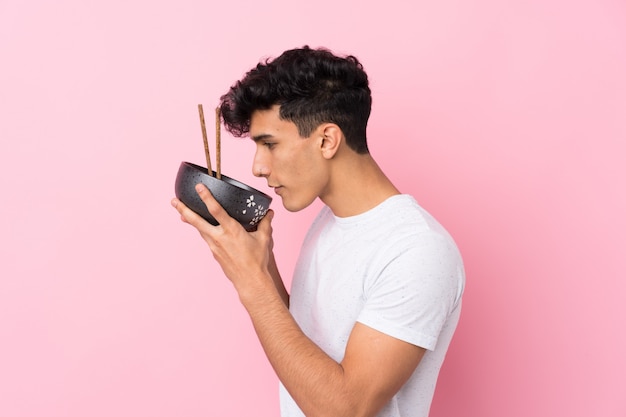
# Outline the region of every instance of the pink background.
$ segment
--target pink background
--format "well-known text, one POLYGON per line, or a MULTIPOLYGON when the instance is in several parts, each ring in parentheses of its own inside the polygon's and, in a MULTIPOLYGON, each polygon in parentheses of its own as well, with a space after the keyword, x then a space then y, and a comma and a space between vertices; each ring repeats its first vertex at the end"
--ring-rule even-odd
MULTIPOLYGON (((626 176, 626 4, 620 0, 557 1, 553 0, 397 1, 376 2, 321 0, 315 2, 234 0, 219 3, 195 0, 162 1, 0 0, 0 259, 0 415, 8 417, 201 416, 277 416, 277 383, 235 294, 194 231, 181 223, 169 204, 179 161, 204 162, 196 105, 201 102, 210 111, 229 86, 260 59, 306 43, 358 55, 370 74, 375 103, 369 131, 372 153, 398 186, 415 197, 450 229, 464 253, 468 280, 461 323, 442 371, 432 410, 433 417, 626 416, 625 248, 626 176)), ((277 252, 284 277, 289 277, 305 229, 319 205, 297 214, 286 213, 277 198, 274 224, 277 252)), ((223 173, 264 189, 265 183, 251 176, 252 144, 223 135, 223 173)))

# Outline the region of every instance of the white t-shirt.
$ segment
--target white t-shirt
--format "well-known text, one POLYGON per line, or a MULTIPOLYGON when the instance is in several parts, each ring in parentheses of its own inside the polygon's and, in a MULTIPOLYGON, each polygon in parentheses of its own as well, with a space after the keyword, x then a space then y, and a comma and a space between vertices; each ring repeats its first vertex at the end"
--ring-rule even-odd
MULTIPOLYGON (((322 209, 307 234, 295 269, 290 298, 290 311, 305 334, 332 358, 338 362, 342 361, 350 332, 357 321, 388 335, 427 349, 418 367, 408 381, 377 416, 382 417, 427 417, 439 372, 459 318, 465 277, 462 259, 455 243, 446 230, 409 195, 396 195, 363 214, 345 218, 336 217, 327 206, 322 209)), ((281 383, 280 388, 281 416, 286 417, 300 417, 304 415, 281 383)))

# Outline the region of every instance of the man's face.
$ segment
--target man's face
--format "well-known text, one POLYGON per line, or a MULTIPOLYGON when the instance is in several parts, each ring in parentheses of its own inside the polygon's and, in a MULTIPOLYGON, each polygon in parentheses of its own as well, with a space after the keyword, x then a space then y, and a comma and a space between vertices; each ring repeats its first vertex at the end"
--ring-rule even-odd
POLYGON ((279 116, 279 106, 275 106, 268 110, 259 110, 254 112, 251 118, 250 131, 250 137, 256 142, 256 151, 253 163, 253 175, 260 177, 265 177, 268 183, 282 199, 283 204, 286 209, 293 212, 301 210, 310 205, 318 196, 322 197, 328 181, 327 162, 322 156, 321 147, 323 135, 317 129, 307 138, 301 137, 295 124, 289 121, 281 120, 279 116))

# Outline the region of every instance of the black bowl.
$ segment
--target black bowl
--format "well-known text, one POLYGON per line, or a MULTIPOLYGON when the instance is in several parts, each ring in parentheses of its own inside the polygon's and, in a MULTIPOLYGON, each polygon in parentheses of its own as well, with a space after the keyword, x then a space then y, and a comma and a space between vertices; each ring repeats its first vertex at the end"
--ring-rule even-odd
POLYGON ((208 169, 189 162, 181 162, 175 184, 175 196, 193 211, 213 225, 219 224, 211 215, 195 190, 195 186, 199 183, 204 184, 229 215, 235 219, 248 231, 255 231, 257 223, 266 215, 272 198, 264 193, 222 174, 220 179, 216 178, 213 170, 213 176, 208 174, 208 169))

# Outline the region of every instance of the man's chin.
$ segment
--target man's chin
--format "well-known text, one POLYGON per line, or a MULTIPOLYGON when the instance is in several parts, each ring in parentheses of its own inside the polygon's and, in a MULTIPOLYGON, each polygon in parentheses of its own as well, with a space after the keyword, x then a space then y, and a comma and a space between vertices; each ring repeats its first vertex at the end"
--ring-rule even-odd
POLYGON ((294 202, 286 201, 281 195, 283 206, 287 211, 292 212, 298 212, 306 208, 311 205, 313 201, 307 202, 294 202))
POLYGON ((287 205, 283 204, 284 207, 287 211, 292 212, 298 212, 305 208, 306 207, 295 206, 287 205))

